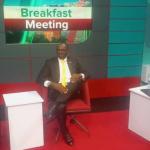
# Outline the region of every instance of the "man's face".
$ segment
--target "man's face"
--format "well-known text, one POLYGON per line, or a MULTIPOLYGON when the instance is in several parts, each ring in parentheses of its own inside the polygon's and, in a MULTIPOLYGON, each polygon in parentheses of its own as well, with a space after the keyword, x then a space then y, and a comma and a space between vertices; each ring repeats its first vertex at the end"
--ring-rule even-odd
POLYGON ((68 52, 68 48, 66 44, 60 44, 57 48, 57 56, 61 59, 63 59, 67 56, 68 52))

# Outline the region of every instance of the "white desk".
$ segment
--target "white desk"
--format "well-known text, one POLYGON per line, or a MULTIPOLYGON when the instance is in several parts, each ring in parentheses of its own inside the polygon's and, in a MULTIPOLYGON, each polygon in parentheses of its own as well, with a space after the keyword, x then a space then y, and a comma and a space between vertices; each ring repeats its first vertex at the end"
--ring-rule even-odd
POLYGON ((8 112, 9 130, 10 140, 10 144, 11 150, 21 150, 36 147, 42 146, 44 145, 43 134, 43 124, 42 105, 43 100, 40 96, 36 91, 29 91, 27 92, 13 93, 7 94, 3 94, 4 100, 7 107, 8 112))
POLYGON ((130 100, 129 117, 129 121, 128 128, 144 138, 150 141, 150 97, 145 94, 140 90, 142 89, 146 89, 149 87, 147 86, 143 86, 139 87, 130 89, 130 100))

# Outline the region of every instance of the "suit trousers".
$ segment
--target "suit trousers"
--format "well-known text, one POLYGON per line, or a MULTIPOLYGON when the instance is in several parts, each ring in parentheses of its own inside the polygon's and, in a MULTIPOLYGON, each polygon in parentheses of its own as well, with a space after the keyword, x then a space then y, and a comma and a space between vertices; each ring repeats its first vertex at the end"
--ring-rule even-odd
MULTIPOLYGON (((66 111, 66 105, 69 100, 71 100, 72 96, 78 92, 80 88, 82 81, 79 81, 75 83, 71 83, 71 82, 67 84, 68 92, 66 94, 62 94, 55 90, 52 90, 51 92, 51 96, 49 100, 49 101, 53 101, 52 102, 52 103, 50 102, 50 106, 51 104, 55 107, 55 113, 56 117, 57 117, 61 132, 64 134, 66 134, 64 133, 69 131, 67 131, 66 122, 66 114, 65 109, 66 111)), ((51 108, 51 106, 48 107, 51 108)))

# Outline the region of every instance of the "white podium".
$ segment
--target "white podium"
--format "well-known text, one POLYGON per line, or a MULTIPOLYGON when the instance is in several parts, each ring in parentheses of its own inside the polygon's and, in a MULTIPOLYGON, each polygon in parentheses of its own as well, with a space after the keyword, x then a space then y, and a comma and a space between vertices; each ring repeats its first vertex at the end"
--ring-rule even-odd
POLYGON ((8 113, 9 128, 10 142, 10 146, 11 150, 22 150, 30 148, 42 146, 44 145, 43 132, 43 124, 42 105, 43 100, 40 96, 36 91, 29 91, 27 92, 13 93, 7 94, 3 94, 4 100, 7 107, 8 113))
POLYGON ((140 90, 142 89, 146 89, 149 87, 147 86, 143 86, 139 87, 130 89, 130 100, 129 117, 129 121, 128 128, 144 138, 150 141, 150 97, 145 94, 140 90))

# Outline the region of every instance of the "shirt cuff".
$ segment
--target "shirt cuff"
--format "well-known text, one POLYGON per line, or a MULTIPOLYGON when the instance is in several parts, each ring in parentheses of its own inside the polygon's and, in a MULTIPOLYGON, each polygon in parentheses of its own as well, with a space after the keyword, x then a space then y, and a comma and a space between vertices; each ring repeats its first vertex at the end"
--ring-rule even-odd
POLYGON ((50 87, 49 86, 51 83, 51 81, 47 80, 44 82, 44 86, 46 87, 50 87))
POLYGON ((82 79, 85 79, 85 75, 82 73, 79 74, 81 75, 82 79))

